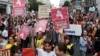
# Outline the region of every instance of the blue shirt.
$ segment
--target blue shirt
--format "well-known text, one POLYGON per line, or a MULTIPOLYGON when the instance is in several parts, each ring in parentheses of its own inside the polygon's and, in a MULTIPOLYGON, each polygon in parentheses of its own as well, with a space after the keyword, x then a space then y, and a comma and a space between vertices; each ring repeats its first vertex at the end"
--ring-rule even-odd
POLYGON ((83 37, 80 37, 80 50, 86 52, 87 49, 86 44, 87 44, 83 37))

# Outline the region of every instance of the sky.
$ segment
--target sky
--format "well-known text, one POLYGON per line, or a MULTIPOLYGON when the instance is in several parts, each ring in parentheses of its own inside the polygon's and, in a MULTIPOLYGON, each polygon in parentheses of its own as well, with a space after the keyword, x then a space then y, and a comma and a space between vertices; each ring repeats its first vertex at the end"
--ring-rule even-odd
POLYGON ((57 7, 59 7, 59 1, 61 0, 50 0, 51 4, 52 4, 57 7))

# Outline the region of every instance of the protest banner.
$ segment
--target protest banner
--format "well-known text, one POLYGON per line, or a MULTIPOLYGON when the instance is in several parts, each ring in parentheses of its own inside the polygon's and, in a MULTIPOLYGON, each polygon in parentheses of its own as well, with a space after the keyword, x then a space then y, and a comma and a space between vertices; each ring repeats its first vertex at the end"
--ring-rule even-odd
POLYGON ((25 56, 35 56, 35 51, 34 51, 30 48, 23 48, 22 51, 22 55, 25 56))
POLYGON ((13 7, 18 7, 25 6, 25 0, 13 0, 13 7))
POLYGON ((23 16, 25 12, 25 0, 13 0, 13 6, 12 15, 15 16, 23 16))
POLYGON ((81 25, 70 24, 70 28, 68 29, 64 29, 65 33, 68 35, 81 36, 82 32, 82 28, 81 25))
POLYGON ((44 18, 49 18, 49 14, 50 6, 46 5, 39 5, 39 9, 38 16, 39 19, 44 18))
POLYGON ((25 11, 24 7, 14 7, 13 10, 13 16, 23 16, 25 12, 25 11))
POLYGON ((51 15, 54 27, 56 30, 60 28, 58 27, 61 27, 65 29, 68 29, 69 27, 69 21, 68 8, 66 7, 61 7, 63 8, 52 9, 51 11, 51 15))
POLYGON ((30 32, 30 27, 28 25, 24 24, 21 26, 21 28, 18 33, 18 37, 19 37, 24 40, 26 40, 30 32))
POLYGON ((40 31, 45 32, 47 23, 48 23, 48 20, 44 19, 40 20, 39 20, 37 24, 35 32, 39 32, 40 31))

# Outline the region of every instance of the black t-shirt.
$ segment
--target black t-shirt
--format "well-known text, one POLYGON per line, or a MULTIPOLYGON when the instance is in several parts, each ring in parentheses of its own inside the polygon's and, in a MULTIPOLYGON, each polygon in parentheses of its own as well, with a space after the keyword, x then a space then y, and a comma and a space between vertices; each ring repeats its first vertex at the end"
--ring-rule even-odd
POLYGON ((100 28, 97 27, 97 29, 95 37, 100 37, 100 28))
POLYGON ((100 36, 99 38, 95 40, 94 47, 95 51, 98 52, 100 51, 100 36))

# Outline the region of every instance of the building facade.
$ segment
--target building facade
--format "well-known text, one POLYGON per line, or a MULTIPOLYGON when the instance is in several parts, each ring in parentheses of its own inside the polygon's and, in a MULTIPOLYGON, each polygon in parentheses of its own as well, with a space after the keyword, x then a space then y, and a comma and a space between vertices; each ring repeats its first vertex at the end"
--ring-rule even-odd
POLYGON ((83 12, 89 12, 89 8, 92 7, 96 7, 96 0, 72 0, 73 2, 72 1, 73 5, 74 10, 75 9, 79 9, 83 12))
POLYGON ((60 0, 59 6, 62 7, 63 6, 65 1, 67 1, 71 2, 73 0, 60 0))
POLYGON ((99 15, 100 17, 100 0, 96 0, 96 7, 99 15))
MULTIPOLYGON (((86 11, 90 11, 90 8, 93 7, 96 9, 96 0, 85 0, 86 4, 86 11)), ((95 9, 95 11, 96 11, 96 10, 95 9)))
POLYGON ((2 13, 11 14, 12 4, 12 0, 0 0, 0 13, 2 13))
POLYGON ((37 2, 41 2, 47 5, 51 5, 50 0, 37 0, 37 2))
MULTIPOLYGON (((13 0, 0 0, 0 13, 11 14, 13 5, 13 0)), ((28 4, 28 0, 24 0, 27 2, 24 4, 28 4)))

